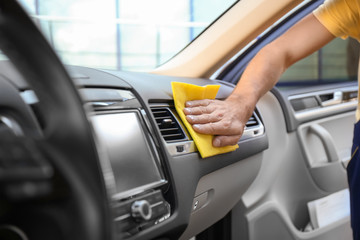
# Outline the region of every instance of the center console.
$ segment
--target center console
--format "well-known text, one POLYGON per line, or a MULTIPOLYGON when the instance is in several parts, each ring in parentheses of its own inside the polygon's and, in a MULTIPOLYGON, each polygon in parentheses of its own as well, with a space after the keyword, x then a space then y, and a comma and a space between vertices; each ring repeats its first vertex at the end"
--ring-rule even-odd
POLYGON ((146 117, 142 109, 140 104, 132 93, 126 90, 106 89, 83 89, 82 92, 84 98, 89 101, 95 111, 91 118, 98 140, 99 148, 106 152, 106 159, 102 159, 102 166, 106 183, 112 196, 114 219, 114 225, 118 236, 124 238, 132 236, 143 230, 151 227, 165 220, 170 217, 171 208, 169 203, 163 198, 163 192, 168 184, 162 169, 160 158, 157 152, 149 132, 149 127, 146 123, 146 117), (110 95, 112 99, 108 99, 110 95))

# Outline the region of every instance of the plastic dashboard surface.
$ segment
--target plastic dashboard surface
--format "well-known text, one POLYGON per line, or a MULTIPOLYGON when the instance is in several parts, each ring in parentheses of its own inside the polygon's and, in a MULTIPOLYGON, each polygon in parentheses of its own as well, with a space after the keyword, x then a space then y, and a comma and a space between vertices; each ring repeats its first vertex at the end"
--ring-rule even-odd
MULTIPOLYGON (((184 82, 198 85, 217 84, 221 85, 217 98, 224 99, 232 92, 233 86, 225 82, 202 79, 172 77, 141 73, 135 73, 111 71, 102 71, 91 68, 68 66, 68 71, 77 86, 86 106, 89 106, 91 118, 123 121, 122 126, 118 129, 137 128, 136 137, 132 143, 116 145, 116 141, 126 141, 132 136, 131 132, 123 136, 116 136, 112 139, 105 139, 112 131, 108 127, 107 134, 98 133, 103 144, 113 145, 113 159, 128 159, 133 153, 141 158, 134 166, 135 178, 141 178, 141 172, 147 170, 141 166, 149 161, 155 175, 147 175, 149 179, 157 184, 148 184, 139 180, 128 183, 125 189, 120 186, 112 186, 126 180, 117 175, 125 172, 119 170, 123 165, 117 163, 118 173, 114 171, 111 161, 104 165, 112 174, 112 180, 108 181, 110 192, 113 196, 114 218, 115 223, 124 221, 120 224, 115 226, 118 234, 125 238, 134 239, 149 239, 165 236, 169 239, 178 239, 188 226, 192 215, 193 202, 199 181, 205 176, 257 155, 268 148, 268 141, 261 117, 261 113, 255 111, 253 121, 258 125, 254 126, 249 123, 247 136, 240 140, 238 149, 233 152, 202 159, 188 136, 176 114, 172 109, 173 105, 171 86, 171 81, 184 82), (169 111, 172 117, 172 122, 178 123, 180 128, 184 135, 180 140, 165 140, 153 111, 160 108, 169 111), (139 156, 136 141, 140 141, 146 148, 139 156), (124 126, 128 121, 135 123, 124 126), (147 210, 152 210, 150 217, 147 210), (122 152, 121 147, 127 149, 122 152), (121 191, 128 192, 123 195, 121 191), (190 151, 186 146, 191 146, 190 151), (175 153, 170 150, 176 149, 175 153)), ((27 83, 5 62, 0 64, 3 76, 11 81, 21 91, 28 92, 27 83)), ((255 169, 250 177, 246 181, 246 186, 249 186, 259 170, 261 164, 255 164, 255 169)), ((228 182, 225 187, 231 192, 232 188, 237 189, 236 183, 228 182)), ((105 124, 106 122, 99 121, 94 125, 95 131, 102 131, 96 124, 105 124)), ((123 160, 127 165, 126 171, 132 171, 131 162, 123 160)), ((203 227, 188 233, 196 234, 204 230, 203 227)), ((219 220, 217 214, 207 225, 219 220)), ((230 209, 225 208, 219 216, 224 216, 230 209)), ((114 129, 113 134, 122 134, 114 129)), ((32 100, 24 99, 31 105, 32 100)), ((220 197, 217 201, 225 200, 220 197)), ((128 179, 132 175, 127 173, 128 179)), ((116 124, 112 123, 115 129, 116 124)))
MULTIPOLYGON (((171 87, 171 82, 176 81, 199 85, 201 86, 209 84, 220 84, 221 86, 216 99, 224 99, 233 91, 233 85, 225 82, 206 79, 185 78, 164 76, 144 73, 109 71, 100 71, 88 68, 78 67, 69 68, 71 75, 79 87, 87 89, 98 88, 103 89, 105 88, 130 90, 133 94, 138 103, 133 106, 119 108, 137 108, 143 110, 146 116, 145 120, 150 126, 151 134, 154 134, 153 139, 162 149, 164 142, 154 120, 151 109, 161 106, 173 108, 173 101, 171 87)), ((200 160, 201 164, 209 166, 201 169, 201 174, 203 175, 263 151, 268 147, 267 137, 265 131, 261 135, 249 140, 240 140, 240 148, 235 152, 216 156, 206 159, 201 159, 198 153, 189 155, 193 158, 200 160), (221 161, 216 160, 221 157, 221 161)), ((85 99, 85 101, 93 101, 90 99, 85 99)), ((169 153, 164 152, 169 158, 169 153)), ((258 112, 259 120, 261 118, 258 112)))

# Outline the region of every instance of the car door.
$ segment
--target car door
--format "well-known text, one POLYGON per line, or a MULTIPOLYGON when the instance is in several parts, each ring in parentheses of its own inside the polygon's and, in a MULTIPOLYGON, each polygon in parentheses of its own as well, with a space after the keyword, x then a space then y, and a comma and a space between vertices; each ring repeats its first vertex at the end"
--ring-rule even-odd
MULTIPOLYGON (((358 62, 358 44, 351 39, 344 40, 336 39, 327 46, 291 67, 284 74, 275 88, 260 99, 257 106, 262 117, 269 140, 269 148, 264 152, 260 171, 256 179, 230 214, 231 222, 231 239, 249 239, 253 240, 268 239, 352 239, 349 214, 348 190, 346 169, 351 157, 352 136, 358 92, 356 77, 358 62), (316 210, 310 207, 316 205, 316 210)), ((260 36, 257 42, 230 64, 216 77, 234 83, 238 80, 249 59, 261 48, 319 5, 322 1, 314 1, 302 6, 267 32, 260 36)))

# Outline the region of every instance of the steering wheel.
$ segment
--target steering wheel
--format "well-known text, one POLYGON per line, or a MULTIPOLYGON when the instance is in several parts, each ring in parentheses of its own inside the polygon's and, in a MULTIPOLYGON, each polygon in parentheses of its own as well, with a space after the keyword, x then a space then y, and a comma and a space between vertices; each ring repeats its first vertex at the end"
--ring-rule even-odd
POLYGON ((7 56, 26 81, 30 89, 34 91, 38 100, 37 106, 39 119, 35 121, 34 112, 21 98, 19 89, 4 77, 0 77, 0 233, 0 237, 9 234, 9 229, 15 228, 29 239, 73 239, 102 240, 111 239, 112 231, 108 197, 92 127, 88 120, 77 90, 64 67, 50 46, 35 25, 16 1, 0 1, 0 48, 7 56))

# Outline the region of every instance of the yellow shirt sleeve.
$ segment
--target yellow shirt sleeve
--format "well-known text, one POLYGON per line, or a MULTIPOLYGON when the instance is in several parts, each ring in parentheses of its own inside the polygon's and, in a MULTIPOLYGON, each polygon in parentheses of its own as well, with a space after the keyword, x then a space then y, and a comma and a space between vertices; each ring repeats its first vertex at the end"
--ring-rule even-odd
POLYGON ((238 148, 238 145, 222 147, 213 147, 212 144, 213 136, 209 135, 201 134, 194 131, 191 125, 187 122, 186 117, 183 111, 186 101, 206 99, 214 99, 216 96, 220 85, 208 85, 203 87, 185 83, 177 82, 172 82, 172 87, 173 95, 175 106, 177 112, 194 141, 196 146, 200 153, 202 158, 204 158, 219 154, 228 152, 233 151, 238 148))
POLYGON ((313 13, 318 20, 331 32, 334 36, 344 38, 351 37, 355 38, 360 42, 360 1, 356 0, 326 0, 323 4, 318 7, 313 13))

